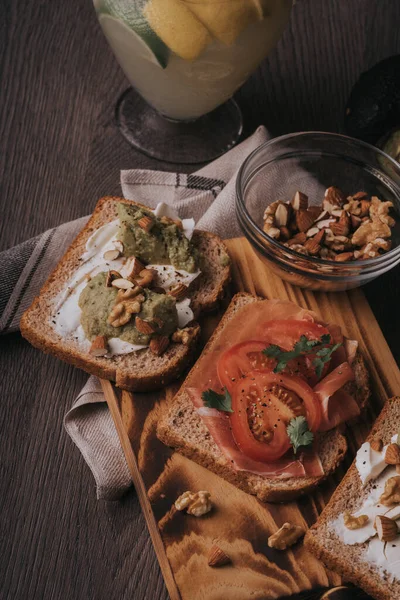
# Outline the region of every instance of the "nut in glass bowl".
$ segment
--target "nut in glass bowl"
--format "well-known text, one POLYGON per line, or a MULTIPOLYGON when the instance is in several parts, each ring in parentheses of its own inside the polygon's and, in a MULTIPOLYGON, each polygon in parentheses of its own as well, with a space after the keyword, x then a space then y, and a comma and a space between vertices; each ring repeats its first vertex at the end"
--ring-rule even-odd
POLYGON ((350 289, 365 284, 400 263, 400 165, 378 149, 363 142, 341 135, 319 132, 309 132, 282 136, 260 146, 244 162, 238 174, 236 190, 236 207, 238 220, 244 234, 260 258, 280 277, 298 286, 315 290, 334 291, 350 289))

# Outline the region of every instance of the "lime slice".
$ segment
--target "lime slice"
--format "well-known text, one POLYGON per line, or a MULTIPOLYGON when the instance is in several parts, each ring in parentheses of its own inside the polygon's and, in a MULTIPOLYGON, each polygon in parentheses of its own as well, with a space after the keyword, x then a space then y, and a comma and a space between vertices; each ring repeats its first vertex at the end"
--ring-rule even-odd
POLYGON ((112 2, 112 0, 103 0, 102 12, 98 15, 101 26, 115 53, 118 54, 116 47, 122 46, 122 40, 119 44, 118 36, 120 36, 126 46, 129 42, 128 31, 131 35, 132 55, 131 60, 134 59, 135 53, 165 69, 168 63, 169 50, 162 40, 156 34, 151 27, 148 22, 132 1, 112 2))

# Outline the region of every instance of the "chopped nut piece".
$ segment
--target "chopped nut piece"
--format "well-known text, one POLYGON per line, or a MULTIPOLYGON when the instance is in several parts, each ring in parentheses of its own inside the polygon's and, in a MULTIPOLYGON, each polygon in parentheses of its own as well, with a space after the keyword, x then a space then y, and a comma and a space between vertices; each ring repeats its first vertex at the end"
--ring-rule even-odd
POLYGON ((363 217, 369 216, 370 209, 371 205, 371 202, 365 199, 362 199, 360 202, 360 215, 361 219, 363 217))
POLYGON ((293 209, 297 211, 308 208, 308 197, 303 193, 299 191, 297 191, 294 196, 291 202, 293 209))
POLYGON ((126 324, 130 321, 131 317, 131 313, 126 310, 125 303, 122 302, 115 305, 111 311, 110 315, 108 317, 107 321, 110 325, 114 327, 118 327, 122 326, 126 324))
POLYGON ((107 273, 106 282, 106 287, 111 287, 113 281, 122 277, 120 273, 114 270, 112 270, 107 273))
POLYGON ((391 231, 389 226, 384 223, 378 218, 374 218, 373 221, 369 220, 361 224, 359 228, 353 233, 352 239, 352 243, 357 246, 362 246, 370 242, 374 242, 377 238, 381 238, 385 239, 391 236, 391 231))
MULTIPOLYGON (((322 215, 324 211, 323 211, 322 207, 318 206, 311 206, 307 208, 309 213, 315 220, 320 220, 322 215)), ((327 212, 326 214, 327 218, 329 215, 327 212)))
POLYGON ((185 345, 189 345, 192 341, 198 334, 199 330, 199 326, 192 326, 194 327, 189 327, 182 329, 178 329, 173 333, 172 337, 172 341, 176 343, 181 343, 185 345))
POLYGON ((369 519, 368 515, 361 515, 357 517, 350 514, 350 512, 346 511, 343 516, 343 519, 345 527, 350 530, 354 530, 359 529, 363 527, 368 523, 369 519))
POLYGON ((323 209, 330 212, 339 206, 339 207, 343 207, 346 201, 346 197, 340 189, 334 186, 330 186, 325 192, 323 203, 323 209))
POLYGON ((114 247, 118 250, 121 255, 124 253, 124 246, 123 242, 119 240, 115 240, 113 243, 114 247))
POLYGON ((328 218, 330 219, 326 219, 317 221, 315 225, 320 229, 330 228, 331 225, 336 222, 334 218, 328 218))
POLYGON ((143 291, 141 287, 139 286, 134 286, 136 287, 129 288, 125 290, 126 289, 119 289, 117 295, 117 301, 128 300, 129 300, 137 296, 143 291))
POLYGON ((350 215, 351 228, 356 229, 360 226, 362 221, 360 217, 354 215, 350 215))
POLYGON ((374 526, 378 534, 379 539, 384 542, 389 542, 395 539, 400 532, 398 527, 396 521, 387 517, 383 515, 378 515, 375 520, 374 526))
POLYGON ((320 230, 319 229, 319 228, 314 226, 310 228, 306 233, 307 238, 309 237, 313 237, 318 234, 320 230))
POLYGON ((154 225, 154 220, 148 216, 147 215, 143 217, 137 222, 138 226, 148 233, 149 232, 150 232, 154 225))
POLYGON ((129 279, 135 279, 135 277, 145 269, 145 267, 138 258, 134 257, 127 262, 127 272, 126 277, 129 279))
POLYGON ((106 251, 103 255, 103 259, 107 261, 112 261, 117 259, 120 257, 120 253, 119 250, 115 249, 113 249, 106 251))
POLYGON ((152 353, 158 356, 160 356, 165 352, 169 345, 169 341, 168 337, 164 336, 156 336, 151 339, 149 346, 152 353))
POLYGON ((323 230, 319 230, 318 234, 311 238, 310 238, 305 242, 304 247, 309 253, 312 257, 313 256, 317 255, 320 251, 321 247, 321 243, 322 243, 325 235, 325 231, 322 229, 323 230))
POLYGON ((175 502, 175 508, 180 511, 184 510, 186 509, 188 514, 198 517, 202 516, 210 512, 212 508, 212 504, 210 498, 210 493, 206 491, 201 491, 194 493, 189 491, 185 491, 175 502))
POLYGON ((104 336, 97 336, 93 341, 89 350, 89 353, 93 356, 97 357, 104 356, 108 351, 108 347, 107 338, 104 336))
POLYGON ((373 450, 377 452, 381 452, 383 448, 383 442, 381 438, 379 438, 375 437, 371 442, 370 445, 373 450))
POLYGON ((117 288, 118 289, 122 289, 126 290, 134 287, 134 283, 131 281, 127 279, 123 278, 117 278, 119 279, 114 279, 111 283, 112 286, 117 288))
POLYGON ((369 197, 367 193, 363 191, 360 191, 358 192, 351 197, 356 200, 361 200, 369 197))
POLYGON ((177 302, 181 301, 183 299, 187 296, 188 288, 189 287, 183 284, 184 283, 180 283, 170 288, 172 289, 168 290, 167 294, 175 298, 177 302))
POLYGON ((280 550, 284 550, 297 542, 299 538, 303 536, 305 532, 301 526, 294 525, 286 521, 280 529, 268 538, 268 547, 280 550))
POLYGON ((400 476, 395 476, 388 479, 385 485, 384 493, 380 496, 380 502, 385 506, 391 506, 400 503, 400 476))
POLYGON ((354 255, 353 252, 346 252, 338 254, 335 257, 335 261, 338 262, 346 262, 350 261, 354 259, 354 255))
POLYGON ((306 232, 313 224, 315 220, 313 216, 307 211, 309 210, 300 209, 300 210, 296 212, 296 214, 295 218, 296 224, 300 232, 306 232))
POLYGON ((306 234, 303 232, 297 234, 290 239, 288 240, 287 244, 289 247, 294 245, 303 244, 306 242, 307 238, 306 234))
POLYGON ((158 326, 154 323, 152 321, 148 321, 144 320, 137 316, 135 320, 135 326, 137 330, 141 333, 148 335, 153 333, 158 330, 158 326))
POLYGON ((350 219, 346 212, 347 211, 342 211, 338 222, 333 223, 330 227, 331 231, 336 235, 348 236, 350 232, 350 219))
POLYGON ((288 205, 282 202, 279 202, 274 215, 275 219, 275 224, 278 228, 286 226, 289 220, 290 212, 290 205, 288 205))
POLYGON ((278 239, 280 235, 280 231, 278 228, 274 227, 269 227, 267 230, 264 225, 264 230, 270 237, 274 239, 278 239))
POLYGON ((144 269, 138 274, 140 275, 135 277, 135 282, 140 286, 144 288, 146 288, 150 287, 154 279, 154 271, 151 269, 144 269))
POLYGON ((280 202, 281 201, 275 201, 266 207, 263 217, 264 221, 268 219, 268 217, 274 217, 275 213, 280 202))
POLYGON ((214 545, 211 549, 209 553, 208 560, 208 565, 211 567, 217 567, 226 565, 232 562, 227 554, 218 546, 214 545))
POLYGON ((280 239, 281 239, 286 241, 290 239, 291 235, 291 233, 287 226, 283 226, 281 227, 280 228, 280 239))
POLYGON ((385 457, 385 463, 391 465, 395 465, 400 464, 400 447, 399 445, 395 443, 390 443, 392 444, 389 444, 386 450, 385 457))

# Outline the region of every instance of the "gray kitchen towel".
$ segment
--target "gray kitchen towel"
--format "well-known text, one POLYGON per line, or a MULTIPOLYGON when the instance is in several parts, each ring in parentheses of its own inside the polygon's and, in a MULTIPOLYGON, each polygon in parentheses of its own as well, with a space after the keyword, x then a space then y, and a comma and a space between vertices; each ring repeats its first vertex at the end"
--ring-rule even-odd
MULTIPOLYGON (((270 136, 262 125, 250 137, 221 157, 191 175, 174 172, 164 172, 145 170, 121 170, 121 185, 123 195, 153 208, 160 202, 164 202, 176 208, 181 218, 193 217, 198 228, 213 232, 224 238, 239 236, 240 232, 235 213, 235 188, 237 171, 245 158, 270 136)), ((71 409, 65 416, 65 428, 81 452, 96 479, 97 497, 110 500, 119 498, 131 484, 131 478, 117 434, 98 381, 95 377, 90 377, 71 409)), ((75 221, 61 225, 0 254, 0 269, 10 275, 0 282, 0 334, 18 330, 20 317, 35 296, 72 241, 90 217, 84 217, 75 221)))

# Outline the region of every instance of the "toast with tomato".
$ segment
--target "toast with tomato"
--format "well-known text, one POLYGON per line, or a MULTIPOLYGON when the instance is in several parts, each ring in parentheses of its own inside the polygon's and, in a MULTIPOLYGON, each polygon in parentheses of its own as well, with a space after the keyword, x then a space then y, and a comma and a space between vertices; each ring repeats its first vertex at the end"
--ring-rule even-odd
POLYGON ((171 407, 158 426, 157 435, 162 442, 214 472, 238 487, 264 501, 278 502, 292 499, 311 490, 337 468, 347 449, 346 440, 340 430, 342 424, 359 416, 369 398, 369 379, 367 370, 356 341, 346 339, 338 325, 323 322, 315 312, 303 309, 290 302, 275 300, 265 300, 241 292, 234 297, 226 313, 175 398, 171 407))

